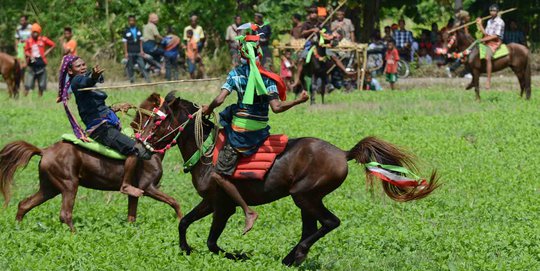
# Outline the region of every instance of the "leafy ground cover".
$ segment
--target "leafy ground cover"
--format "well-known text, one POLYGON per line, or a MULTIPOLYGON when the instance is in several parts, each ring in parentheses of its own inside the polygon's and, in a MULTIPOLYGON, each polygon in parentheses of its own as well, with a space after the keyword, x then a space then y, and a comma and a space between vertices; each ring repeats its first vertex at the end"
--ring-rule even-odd
MULTIPOLYGON (((437 168, 442 177, 443 186, 426 199, 410 203, 395 203, 385 197, 379 189, 371 193, 365 189, 362 167, 350 162, 350 174, 345 184, 326 198, 325 203, 343 222, 340 227, 315 244, 301 270, 535 270, 540 268, 540 193, 537 173, 540 162, 538 138, 540 128, 538 86, 533 89, 533 100, 525 101, 518 98, 515 82, 504 84, 499 89, 482 93, 483 103, 474 102, 472 92, 462 90, 463 82, 455 80, 448 83, 410 84, 405 91, 334 93, 328 96, 326 105, 301 106, 284 114, 270 116, 273 133, 287 133, 290 137, 314 136, 324 139, 344 149, 348 149, 365 136, 375 135, 409 149, 420 158, 424 169, 437 168)), ((279 263, 301 236, 300 212, 289 198, 268 205, 255 207, 260 216, 253 231, 242 237, 243 217, 240 212, 233 216, 219 242, 225 250, 247 252, 252 258, 244 262, 234 262, 212 254, 205 247, 210 224, 210 217, 194 224, 188 231, 188 239, 195 250, 191 256, 181 255, 178 246, 177 220, 171 207, 147 198, 140 199, 138 222, 131 224, 127 222, 127 199, 118 193, 108 193, 80 188, 74 212, 76 235, 59 222, 60 196, 30 211, 21 225, 14 220, 18 201, 35 192, 38 186, 37 169, 38 159, 34 158, 26 169, 18 172, 12 201, 8 208, 0 211, 0 270, 288 270, 279 263)), ((71 132, 62 107, 54 102, 55 92, 50 90, 42 100, 34 96, 15 100, 0 99, 0 146, 20 138, 44 148, 60 139, 61 133, 71 132)), ((200 201, 191 183, 190 176, 183 174, 178 150, 173 150, 166 156, 161 189, 178 199, 185 214, 200 201)), ((208 103, 219 87, 213 84, 182 86, 178 94, 187 99, 201 103, 208 103)), ((137 103, 143 100, 153 89, 109 91, 109 103, 124 101, 137 103)), ((166 94, 171 88, 159 88, 158 92, 166 94)))

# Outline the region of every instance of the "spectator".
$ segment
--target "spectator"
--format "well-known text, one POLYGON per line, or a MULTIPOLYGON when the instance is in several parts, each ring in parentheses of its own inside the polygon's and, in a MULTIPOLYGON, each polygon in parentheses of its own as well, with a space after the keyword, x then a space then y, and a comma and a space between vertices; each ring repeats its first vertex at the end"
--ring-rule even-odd
POLYGON ((186 59, 188 67, 188 71, 192 80, 196 78, 197 64, 200 60, 200 56, 198 52, 198 49, 197 40, 194 36, 194 34, 193 30, 189 29, 188 29, 186 33, 186 37, 187 39, 185 47, 186 51, 186 59))
POLYGON ((438 26, 437 23, 432 23, 431 27, 430 38, 431 43, 434 44, 437 42, 437 36, 439 32, 438 26))
POLYGON ((21 66, 23 74, 24 76, 24 69, 27 63, 26 61, 25 52, 24 47, 25 49, 25 42, 30 38, 32 33, 31 29, 32 25, 28 23, 28 18, 25 14, 20 17, 20 24, 16 27, 15 38, 15 50, 17 53, 17 57, 21 66))
POLYGON ((395 40, 395 45, 400 54, 405 57, 407 61, 412 61, 415 51, 413 45, 414 39, 411 31, 405 29, 405 22, 403 18, 398 21, 399 25, 399 30, 394 31, 393 35, 395 40))
POLYGON ((202 51, 205 40, 205 36, 203 28, 199 25, 198 24, 198 16, 194 15, 193 14, 190 18, 190 25, 184 28, 184 41, 186 42, 190 40, 192 38, 187 38, 187 32, 188 30, 192 30, 193 34, 192 35, 194 39, 197 44, 197 48, 199 55, 202 51))
POLYGON ((390 83, 390 86, 393 91, 395 88, 395 83, 397 82, 398 76, 397 78, 397 73, 398 61, 400 60, 398 51, 395 45, 395 41, 392 41, 388 42, 388 47, 385 56, 386 65, 385 69, 386 81, 390 83))
POLYGON ((344 17, 345 13, 343 10, 340 10, 336 12, 336 17, 337 19, 332 22, 331 26, 331 30, 332 32, 336 31, 340 29, 343 30, 344 35, 343 38, 348 41, 355 42, 355 33, 354 35, 355 28, 350 19, 344 17))
POLYGON ((391 26, 385 26, 384 29, 384 34, 383 38, 382 38, 385 44, 389 43, 388 42, 393 40, 393 32, 391 26))
POLYGON ((432 63, 432 58, 425 47, 420 47, 418 55, 419 55, 418 62, 419 65, 431 65, 432 63))
POLYGON ((434 51, 433 46, 430 39, 430 32, 426 30, 423 30, 421 36, 421 38, 419 44, 419 50, 424 49, 425 49, 426 53, 430 55, 432 55, 434 51))
POLYGON ((504 43, 508 44, 511 43, 516 43, 524 45, 526 45, 525 35, 522 31, 518 29, 518 26, 516 21, 512 19, 509 23, 509 28, 504 34, 504 43))
POLYGON ((64 55, 72 55, 76 56, 77 54, 77 44, 76 40, 73 39, 72 34, 72 28, 70 27, 65 27, 64 30, 64 35, 62 41, 63 56, 64 55))
POLYGON ((269 47, 270 42, 272 33, 271 28, 269 24, 264 24, 263 19, 263 15, 260 13, 255 13, 254 21, 257 25, 261 26, 257 33, 260 34, 260 40, 259 44, 263 54, 261 61, 262 66, 269 70, 270 70, 273 65, 272 53, 269 47))
POLYGON ((382 88, 379 82, 374 78, 373 77, 370 71, 366 71, 365 79, 363 85, 363 89, 366 90, 378 91, 382 90, 382 88))
POLYGON ((292 38, 297 39, 301 39, 302 37, 302 28, 303 24, 301 19, 302 19, 301 15, 295 13, 292 18, 293 26, 293 27, 290 34, 291 34, 292 38))
POLYGON ((165 72, 166 70, 165 76, 167 80, 178 80, 179 78, 178 66, 178 62, 180 39, 178 36, 173 34, 174 33, 173 29, 170 25, 167 32, 167 36, 163 37, 162 44, 165 49, 164 53, 165 65, 165 72))
POLYGON ((293 61, 292 58, 292 53, 290 50, 286 50, 282 56, 281 57, 281 62, 280 75, 283 80, 286 84, 287 86, 287 90, 290 91, 292 90, 293 73, 292 71, 294 67, 293 61))
POLYGON ((238 28, 242 23, 241 17, 238 14, 234 19, 234 23, 227 28, 226 32, 226 36, 225 38, 228 45, 233 67, 235 67, 240 64, 239 47, 239 43, 236 39, 236 38, 239 34, 239 32, 238 28))
POLYGON ((134 83, 135 79, 134 74, 134 67, 136 63, 139 70, 143 76, 146 82, 150 82, 148 72, 145 68, 145 63, 143 59, 144 55, 143 47, 142 42, 142 35, 141 31, 137 28, 136 19, 134 15, 129 15, 128 20, 128 26, 125 30, 122 38, 125 58, 127 60, 126 67, 127 74, 129 79, 130 83, 134 83))
POLYGON ((26 41, 24 51, 25 49, 25 54, 28 60, 28 65, 30 68, 25 76, 25 91, 24 95, 27 96, 30 90, 34 88, 35 81, 38 80, 38 88, 39 90, 38 95, 41 97, 47 86, 47 76, 46 69, 47 61, 46 56, 55 48, 56 44, 48 38, 44 36, 41 36, 42 30, 39 24, 36 23, 31 26, 31 37, 26 41), (44 48, 49 47, 48 50, 44 48))
POLYGON ((162 40, 162 36, 160 34, 156 25, 159 20, 158 15, 152 12, 149 16, 147 24, 143 26, 143 33, 142 40, 144 41, 143 46, 143 51, 147 54, 153 57, 152 58, 151 64, 156 67, 157 71, 161 69, 159 62, 163 55, 163 51, 160 47, 158 42, 162 40))

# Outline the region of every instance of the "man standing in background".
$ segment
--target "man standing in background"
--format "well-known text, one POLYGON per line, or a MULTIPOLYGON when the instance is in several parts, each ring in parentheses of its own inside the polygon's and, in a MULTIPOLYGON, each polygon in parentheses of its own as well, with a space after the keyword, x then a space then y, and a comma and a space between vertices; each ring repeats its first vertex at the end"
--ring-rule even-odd
POLYGON ((64 35, 62 41, 63 56, 64 55, 72 55, 76 56, 77 54, 76 50, 77 46, 77 42, 73 38, 72 32, 72 28, 70 27, 65 27, 64 30, 64 35))
POLYGON ((41 35, 42 30, 41 26, 36 23, 31 26, 31 37, 26 41, 24 49, 25 55, 28 59, 28 65, 30 68, 26 74, 25 79, 25 90, 24 95, 27 96, 30 90, 34 88, 35 81, 38 80, 38 88, 39 90, 38 95, 41 97, 47 86, 47 76, 46 69, 47 61, 46 56, 54 49, 56 45, 53 41, 46 37, 41 35), (50 47, 47 50, 46 47, 50 47))
POLYGON ((144 42, 143 45, 143 51, 153 57, 150 60, 151 64, 156 68, 156 73, 159 74, 161 69, 161 65, 159 62, 164 53, 163 49, 160 48, 159 43, 163 38, 160 34, 158 30, 157 26, 156 26, 159 20, 157 13, 151 13, 149 16, 148 23, 143 26, 143 34, 142 38, 144 42))
POLYGON ((228 27, 226 31, 226 35, 225 39, 228 45, 230 54, 231 56, 233 68, 236 67, 239 63, 239 56, 238 52, 239 47, 239 43, 236 39, 239 33, 238 27, 240 26, 242 22, 241 18, 238 14, 234 19, 234 23, 228 27))
POLYGON ((260 37, 260 47, 262 51, 263 55, 262 59, 260 60, 263 67, 268 70, 272 70, 273 62, 272 56, 272 52, 269 47, 270 42, 272 33, 271 28, 269 24, 264 25, 263 16, 261 13, 255 13, 254 21, 257 25, 262 26, 259 29, 257 34, 263 34, 260 37))
POLYGON ((193 36, 192 37, 197 44, 197 47, 198 53, 201 53, 204 45, 205 40, 205 36, 203 28, 199 25, 198 24, 198 16, 193 14, 190 18, 190 25, 185 27, 184 29, 184 33, 183 37, 185 42, 187 42, 192 39, 188 37, 188 33, 187 35, 188 30, 192 30, 193 34, 193 36))
POLYGON ((20 64, 22 75, 21 73, 21 77, 24 77, 24 72, 27 65, 24 49, 26 40, 30 39, 31 33, 31 29, 32 25, 28 23, 28 18, 25 14, 20 17, 20 24, 16 27, 15 38, 15 50, 20 64))
POLYGON ((124 51, 124 56, 127 60, 126 69, 127 73, 130 83, 134 83, 135 79, 134 74, 134 67, 135 63, 137 64, 140 72, 142 73, 145 80, 149 84, 150 80, 148 72, 145 68, 145 64, 143 58, 144 55, 142 43, 142 33, 137 27, 136 23, 136 19, 134 15, 130 15, 128 18, 128 26, 125 30, 122 39, 124 51))
POLYGON ((346 18, 345 17, 345 12, 342 10, 338 10, 336 14, 337 19, 332 22, 331 27, 331 31, 334 32, 338 30, 342 30, 344 34, 342 38, 352 42, 355 42, 355 33, 354 35, 355 28, 350 19, 346 18))

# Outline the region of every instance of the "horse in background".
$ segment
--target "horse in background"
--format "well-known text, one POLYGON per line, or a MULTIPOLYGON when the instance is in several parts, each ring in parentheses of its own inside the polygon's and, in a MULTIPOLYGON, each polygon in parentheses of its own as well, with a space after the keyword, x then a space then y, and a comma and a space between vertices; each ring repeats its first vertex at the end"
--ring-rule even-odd
MULTIPOLYGON (((467 34, 463 29, 456 31, 455 35, 443 35, 443 49, 447 49, 449 53, 455 53, 459 54, 471 50, 465 63, 471 68, 473 79, 466 89, 468 90, 474 87, 477 100, 480 100, 479 79, 481 74, 486 72, 486 62, 480 58, 479 48, 478 44, 471 47, 475 41, 473 37, 467 34)), ((530 54, 528 48, 520 44, 515 43, 511 43, 506 45, 509 51, 508 55, 492 60, 492 72, 496 72, 504 69, 510 67, 518 79, 520 86, 520 96, 523 97, 524 93, 527 100, 531 98, 531 79, 530 54)))
POLYGON ((9 98, 18 98, 19 94, 19 89, 22 75, 21 66, 18 59, 7 54, 0 52, 0 73, 5 81, 7 85, 9 94, 9 98))

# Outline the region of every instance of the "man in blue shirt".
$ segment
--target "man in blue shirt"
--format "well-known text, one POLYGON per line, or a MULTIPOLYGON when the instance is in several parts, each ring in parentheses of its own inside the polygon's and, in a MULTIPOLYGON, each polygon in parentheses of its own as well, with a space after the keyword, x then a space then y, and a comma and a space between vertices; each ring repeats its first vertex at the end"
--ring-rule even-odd
POLYGON ((137 27, 136 23, 136 19, 134 15, 129 15, 128 20, 129 26, 125 30, 122 38, 124 50, 124 56, 127 61, 126 68, 129 79, 132 84, 135 80, 134 72, 134 68, 135 62, 138 66, 138 69, 143 75, 146 82, 148 83, 150 82, 150 78, 146 69, 145 68, 145 64, 143 59, 144 53, 142 47, 142 33, 137 27))

